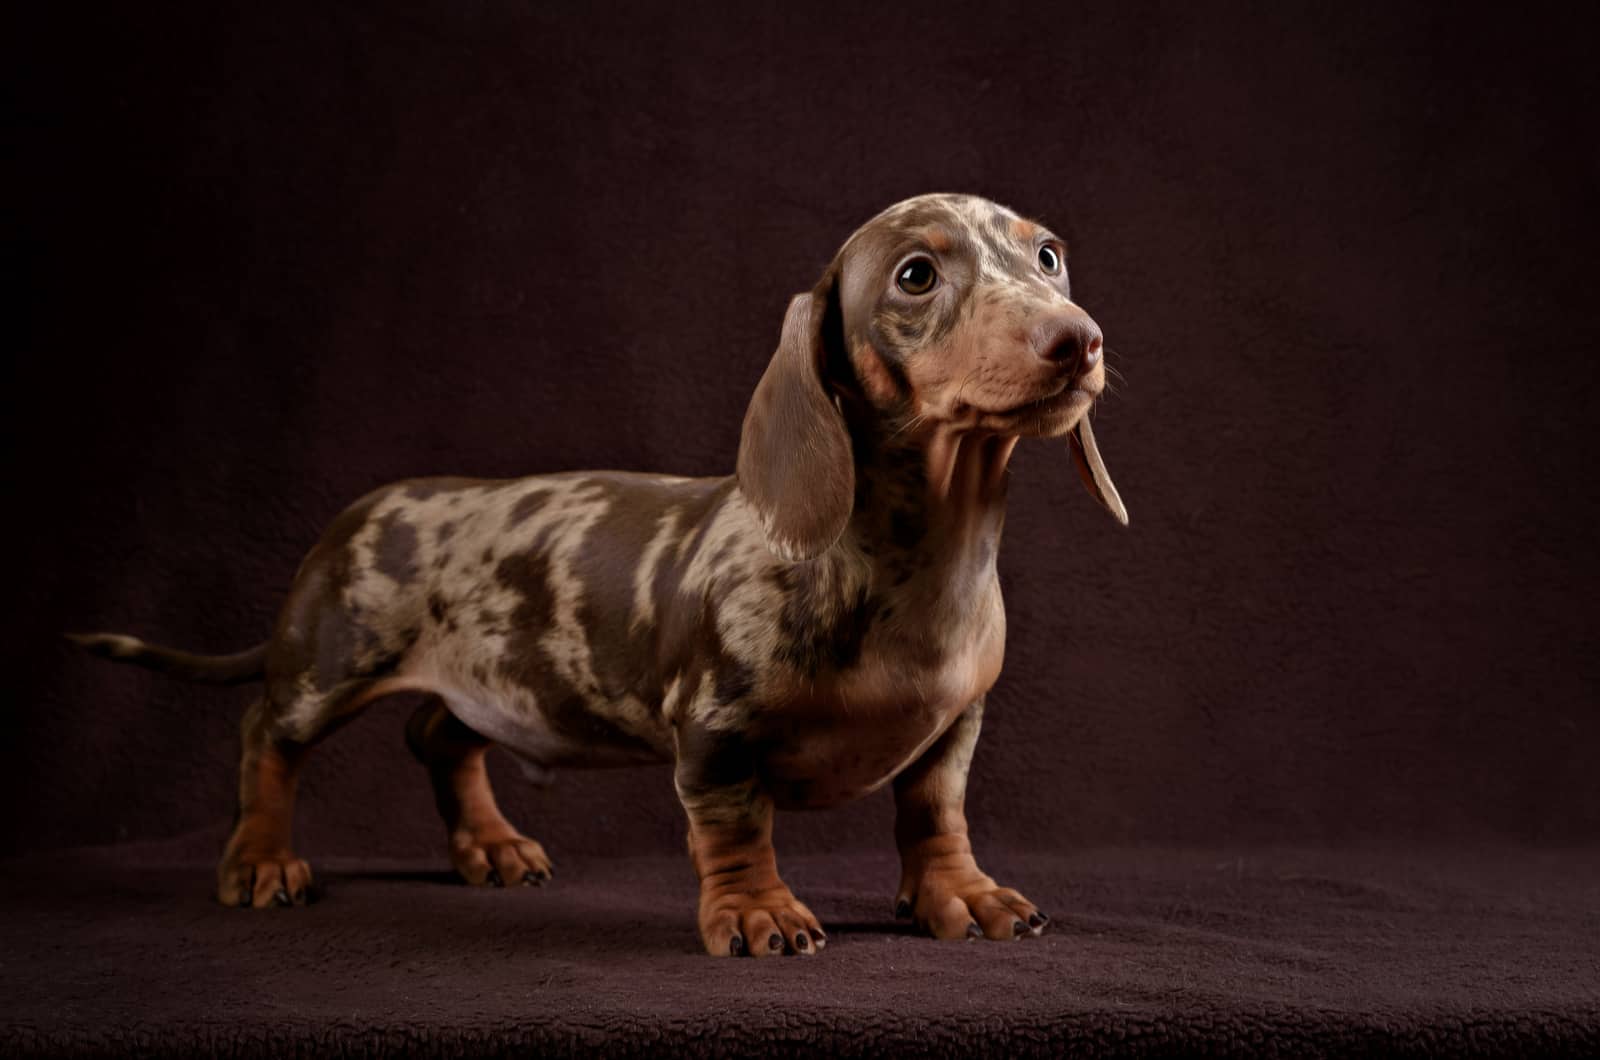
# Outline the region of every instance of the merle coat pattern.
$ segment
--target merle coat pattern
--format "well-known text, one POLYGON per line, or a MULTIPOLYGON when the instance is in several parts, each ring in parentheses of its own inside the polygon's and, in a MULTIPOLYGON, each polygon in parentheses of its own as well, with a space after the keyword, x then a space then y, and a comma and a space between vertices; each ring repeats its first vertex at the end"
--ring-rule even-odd
POLYGON ((779 878, 771 839, 774 809, 831 806, 893 782, 903 871, 896 910, 938 938, 1012 939, 1041 932, 1048 918, 1015 890, 999 886, 975 864, 963 810, 966 777, 987 691, 1000 673, 1006 625, 995 565, 1003 521, 1007 462, 1019 437, 1067 437, 1087 487, 1124 524, 1127 516, 1099 457, 1087 416, 1106 379, 1099 328, 1070 298, 1063 244, 1044 228, 977 197, 930 194, 891 207, 850 236, 815 288, 791 301, 779 346, 748 407, 734 477, 699 479, 617 472, 558 473, 515 480, 418 479, 377 490, 341 513, 304 561, 269 641, 232 657, 201 657, 109 633, 77 638, 95 651, 198 680, 265 682, 244 723, 238 818, 218 869, 218 899, 244 907, 295 906, 309 899, 313 875, 292 850, 290 827, 297 773, 311 746, 375 699, 401 690, 429 695, 407 725, 407 742, 430 772, 456 869, 471 884, 542 883, 551 876, 547 854, 500 815, 483 766, 486 748, 498 743, 541 782, 557 767, 672 760, 700 887, 699 932, 712 955, 814 953, 827 943, 822 926, 779 878))

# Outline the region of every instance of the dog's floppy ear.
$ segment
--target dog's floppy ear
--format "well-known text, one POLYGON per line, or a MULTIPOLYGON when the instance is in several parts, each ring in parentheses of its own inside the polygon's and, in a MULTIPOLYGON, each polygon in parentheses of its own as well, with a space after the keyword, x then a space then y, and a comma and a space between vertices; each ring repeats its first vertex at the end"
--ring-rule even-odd
POLYGON ((737 483, 758 517, 771 551, 789 562, 812 558, 827 550, 841 535, 851 514, 855 488, 854 462, 850 438, 840 407, 823 379, 827 358, 825 330, 829 325, 832 278, 812 292, 792 298, 784 321, 780 343, 754 393, 745 416, 737 462, 737 483))
POLYGON ((1086 411, 1071 434, 1071 447, 1079 474, 1090 493, 1125 527, 1129 522, 1128 513, 1108 473, 1098 450, 1086 411))

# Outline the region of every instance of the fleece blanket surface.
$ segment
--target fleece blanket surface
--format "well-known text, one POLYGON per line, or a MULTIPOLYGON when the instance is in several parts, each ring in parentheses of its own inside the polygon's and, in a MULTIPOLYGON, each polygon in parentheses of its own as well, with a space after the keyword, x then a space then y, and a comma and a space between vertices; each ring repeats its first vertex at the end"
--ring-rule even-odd
POLYGON ((831 943, 817 958, 714 960, 699 954, 693 923, 694 880, 681 858, 576 858, 545 889, 471 890, 435 863, 334 859, 321 866, 322 896, 308 909, 248 913, 212 903, 200 838, 16 858, 4 866, 0 931, 0 1053, 448 1055, 543 1052, 624 1055, 1043 1055, 1069 1050, 1087 1055, 1414 1053, 1594 1055, 1600 1043, 1600 850, 1460 849, 1107 849, 1064 856, 992 851, 990 869, 1035 897, 1054 919, 1044 937, 1011 943, 934 943, 891 917, 895 861, 879 851, 791 858, 786 875, 827 926, 831 943))
MULTIPOLYGON (((515 1055, 1599 1054, 1600 684, 1600 402, 1594 43, 1573 21, 1502 4, 1106 3, 734 4, 172 0, 162 4, 9 4, 8 247, 16 257, 0 408, 8 433, 4 763, 0 779, 0 1054, 515 1055), (428 474, 496 478, 595 468, 726 476, 792 294, 811 290, 855 227, 905 195, 973 191, 1043 221, 1068 244, 1072 295, 1103 329, 1114 384, 1095 407, 1095 433, 1133 522, 1120 528, 1085 495, 1064 444, 1025 438, 1012 458, 999 574, 1008 612, 1006 657, 972 764, 966 809, 984 866, 1054 917, 1048 935, 1014 944, 933 944, 896 923, 888 792, 831 811, 779 817, 780 864, 833 936, 817 959, 714 961, 698 953, 692 880, 670 770, 572 771, 541 791, 494 757, 501 806, 557 858, 557 880, 543 890, 473 891, 450 881, 428 783, 399 738, 412 703, 380 703, 317 749, 301 785, 295 840, 326 888, 313 908, 252 914, 214 905, 209 880, 237 792, 240 718, 259 691, 192 686, 87 658, 59 633, 110 629, 201 652, 237 652, 269 636, 300 562, 344 506, 385 483, 428 474)), ((858 385, 832 356, 829 386, 858 385)))

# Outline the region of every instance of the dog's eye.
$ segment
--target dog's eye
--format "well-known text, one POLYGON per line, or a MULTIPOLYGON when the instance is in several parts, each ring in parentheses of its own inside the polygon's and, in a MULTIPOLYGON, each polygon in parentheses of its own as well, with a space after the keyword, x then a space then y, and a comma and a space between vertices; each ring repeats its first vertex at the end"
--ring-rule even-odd
POLYGON ((1052 244, 1043 244, 1038 251, 1038 259, 1040 266, 1045 273, 1051 275, 1058 275, 1062 269, 1062 256, 1058 248, 1052 244))
POLYGON ((911 295, 922 295, 930 291, 937 281, 937 273, 931 261, 923 257, 918 257, 906 262, 897 275, 897 286, 904 292, 911 295))

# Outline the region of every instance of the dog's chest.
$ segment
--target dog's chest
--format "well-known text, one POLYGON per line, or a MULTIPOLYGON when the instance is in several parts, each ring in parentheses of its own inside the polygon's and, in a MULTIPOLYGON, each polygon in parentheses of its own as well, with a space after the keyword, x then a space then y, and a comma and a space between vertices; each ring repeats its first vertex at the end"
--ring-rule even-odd
POLYGON ((921 756, 969 706, 984 695, 1000 673, 1005 629, 995 601, 996 621, 975 622, 943 652, 917 657, 869 641, 857 666, 838 676, 795 691, 794 697, 758 720, 766 750, 757 768, 777 804, 786 808, 818 808, 837 804, 876 790, 921 756))

